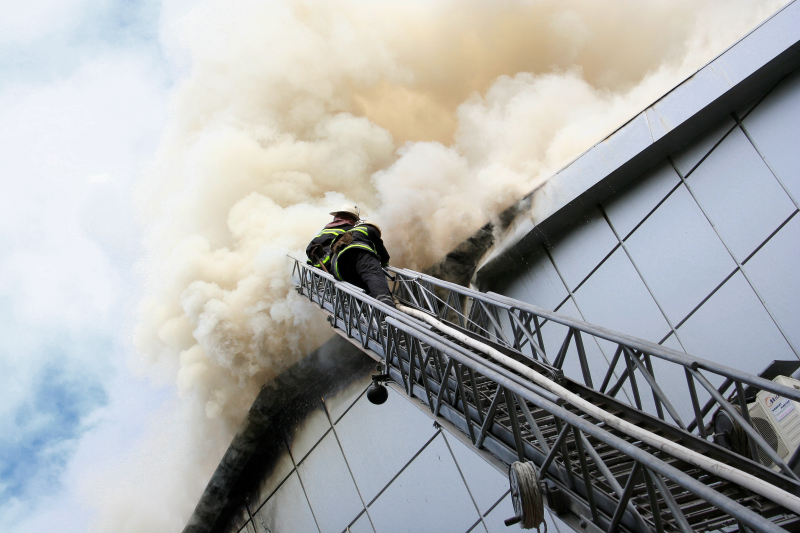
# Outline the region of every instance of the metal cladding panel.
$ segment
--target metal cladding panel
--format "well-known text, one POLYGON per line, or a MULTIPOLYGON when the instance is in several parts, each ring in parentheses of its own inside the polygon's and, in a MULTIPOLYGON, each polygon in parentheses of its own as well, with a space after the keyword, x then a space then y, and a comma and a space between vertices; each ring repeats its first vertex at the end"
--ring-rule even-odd
POLYGON ((362 512, 364 508, 334 433, 330 431, 297 468, 302 483, 322 533, 340 533, 362 512))
POLYGON ((626 245, 633 261, 656 299, 674 326, 681 321, 698 305, 737 267, 686 188, 681 184, 627 240, 626 245))
POLYGON ((475 277, 478 287, 492 283, 535 246, 556 234, 573 226, 572 221, 588 207, 605 201, 645 172, 735 112, 749 110, 758 96, 767 92, 785 76, 800 66, 800 38, 797 21, 800 13, 800 3, 793 1, 702 69, 673 89, 621 128, 591 148, 528 195, 515 208, 516 217, 508 229, 494 228, 501 235, 481 261, 475 277), (642 132, 645 121, 650 131, 650 139, 642 132))
POLYGON ((360 377, 342 389, 324 397, 324 402, 332 421, 335 424, 363 393, 371 383, 372 368, 370 369, 360 377))
POLYGON ((564 300, 568 295, 567 289, 558 274, 543 247, 539 246, 528 256, 520 266, 521 268, 505 278, 504 283, 499 284, 498 291, 513 298, 530 303, 549 310, 555 310, 564 300))
POLYGON ((793 352, 767 313, 741 272, 737 272, 696 311, 678 330, 678 335, 689 353, 700 354, 707 358, 747 372, 756 374, 762 370, 766 360, 782 360, 795 358, 793 352))
POLYGON ((251 512, 255 512, 270 496, 294 469, 294 465, 285 444, 282 439, 278 447, 278 451, 274 452, 275 461, 272 467, 259 481, 259 483, 250 498, 249 504, 251 512))
MULTIPOLYGON (((542 333, 546 354, 552 363, 556 358, 567 333, 567 326, 548 321, 542 328, 542 333)), ((604 373, 610 359, 610 355, 604 355, 594 338, 585 338, 583 340, 591 375, 593 380, 602 380, 604 373)), ((584 382, 574 338, 569 347, 562 369, 565 375, 580 382, 584 382)), ((583 320, 582 315, 571 298, 556 312, 560 314, 583 320)))
POLYGON ((296 472, 293 472, 270 499, 262 506, 253 518, 257 533, 306 533, 319 532, 313 515, 296 472))
POLYGON ((436 432, 429 417, 418 409, 414 409, 390 387, 388 400, 383 405, 372 405, 364 395, 356 403, 336 425, 336 430, 345 455, 363 499, 368 504, 415 455, 436 432))
POLYGON ((700 135, 698 138, 675 153, 671 155, 671 158, 676 170, 683 176, 690 174, 696 167, 729 132, 734 128, 736 124, 733 118, 727 117, 708 131, 700 135))
POLYGON ((680 178, 670 164, 665 161, 604 203, 603 208, 611 224, 623 240, 644 220, 647 215, 655 209, 680 182, 680 178))
POLYGON ((314 407, 304 419, 300 421, 289 436, 290 450, 293 458, 296 463, 300 463, 303 459, 320 440, 331 427, 330 423, 324 409, 322 402, 315 402, 314 407))
POLYGON ((744 128, 763 157, 796 201, 800 201, 800 152, 798 152, 798 139, 800 139, 800 69, 792 74, 769 94, 743 121, 744 128))
POLYGON ((796 208, 741 130, 737 128, 731 132, 687 178, 686 182, 706 214, 719 231, 728 246, 740 262, 745 260, 766 238, 778 228, 796 208))
POLYGON ((618 242, 599 210, 594 208, 589 210, 579 219, 575 221, 575 225, 568 231, 550 240, 549 246, 556 266, 568 287, 574 291, 577 287, 603 258, 611 252, 618 242))
MULTIPOLYGON (((505 533, 511 531, 521 531, 522 529, 519 524, 508 527, 504 525, 504 520, 515 515, 509 494, 483 519, 488 533, 505 533)), ((565 524, 560 520, 556 518, 546 509, 544 515, 548 533, 572 533, 573 529, 565 524)))
POLYGON ((350 533, 375 533, 371 523, 368 516, 365 511, 349 528, 350 533))
POLYGON ((657 141, 702 110, 712 102, 716 100, 732 87, 730 83, 711 65, 707 65, 670 92, 646 110, 647 116, 654 139, 657 141))
POLYGON ((800 216, 796 215, 760 249, 744 267, 748 275, 769 309, 786 334, 796 350, 800 347, 800 287, 800 276, 797 271, 800 264, 800 216))
MULTIPOLYGON (((653 374, 658 381, 662 389, 666 391, 671 403, 677 412, 682 422, 687 424, 694 420, 694 412, 684 370, 674 365, 665 362, 658 358, 651 358, 653 369, 653 374)), ((678 350, 683 351, 673 334, 663 345, 678 350)), ((698 387, 697 393, 702 405, 710 397, 702 387, 698 387)), ((665 416, 668 420, 672 420, 671 416, 665 411, 665 416)), ((652 395, 648 393, 643 394, 651 399, 652 395)), ((648 411, 653 414, 652 410, 648 411)))
POLYGON ((624 251, 618 248, 592 275, 575 294, 577 304, 588 322, 656 342, 662 339, 671 330, 624 251))
POLYGON ((479 519, 479 515, 463 481, 442 435, 437 435, 368 508, 377 532, 408 533, 417 533, 423 531, 435 531, 439 533, 466 533, 479 519))
POLYGON ((481 513, 487 512, 509 489, 509 481, 506 475, 502 474, 483 459, 472 449, 454 436, 445 434, 446 441, 458 466, 459 470, 465 481, 472 497, 481 513))
POLYGON ((654 142, 650 130, 647 119, 644 113, 640 114, 616 131, 601 143, 596 146, 597 152, 604 160, 609 162, 611 168, 617 168, 632 158, 654 142))

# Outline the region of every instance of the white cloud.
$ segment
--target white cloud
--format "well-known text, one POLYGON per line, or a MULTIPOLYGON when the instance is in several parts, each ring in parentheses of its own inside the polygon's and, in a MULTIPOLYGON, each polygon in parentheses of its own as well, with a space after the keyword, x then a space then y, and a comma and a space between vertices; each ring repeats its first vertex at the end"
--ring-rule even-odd
POLYGON ((78 23, 82 18, 84 11, 94 3, 87 0, 28 0, 24 2, 8 1, 1 3, 2 14, 0 18, 0 44, 24 44, 54 34, 78 23))
POLYGON ((132 266, 139 247, 139 234, 131 201, 131 186, 155 151, 163 124, 167 99, 166 73, 154 43, 133 42, 126 47, 97 40, 98 27, 91 37, 91 47, 76 46, 66 51, 56 46, 69 32, 93 19, 108 3, 68 2, 37 2, 26 11, 19 2, 0 19, 0 44, 49 46, 73 68, 53 73, 46 70, 47 63, 4 77, 0 90, 0 184, 0 360, 0 530, 7 532, 38 530, 58 522, 61 531, 86 531, 94 509, 86 500, 82 479, 92 462, 129 451, 141 437, 146 412, 165 399, 164 393, 133 377, 127 365, 131 355, 131 308, 139 290, 132 266))

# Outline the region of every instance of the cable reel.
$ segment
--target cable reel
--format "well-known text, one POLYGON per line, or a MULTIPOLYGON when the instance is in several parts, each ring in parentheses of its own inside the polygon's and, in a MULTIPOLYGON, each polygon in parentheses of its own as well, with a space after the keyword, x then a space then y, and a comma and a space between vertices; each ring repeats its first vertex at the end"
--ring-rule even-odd
POLYGON ((509 468, 509 477, 511 497, 515 513, 514 517, 505 520, 506 527, 519 522, 522 529, 530 529, 535 528, 541 533, 540 527, 544 523, 544 533, 547 533, 547 525, 544 519, 544 505, 538 477, 534 464, 530 462, 513 462, 509 468))

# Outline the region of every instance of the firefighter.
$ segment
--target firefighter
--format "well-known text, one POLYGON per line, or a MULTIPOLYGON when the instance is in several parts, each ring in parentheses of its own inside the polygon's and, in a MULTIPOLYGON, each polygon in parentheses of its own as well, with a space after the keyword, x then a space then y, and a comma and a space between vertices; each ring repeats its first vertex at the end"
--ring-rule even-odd
POLYGON ((357 206, 345 204, 337 211, 329 213, 334 216, 333 221, 327 224, 313 240, 307 246, 306 253, 309 259, 308 263, 329 272, 330 254, 330 247, 333 240, 355 226, 359 219, 360 212, 357 206))
POLYGON ((339 280, 348 282, 363 289, 372 297, 391 307, 395 307, 383 268, 388 265, 390 257, 382 241, 380 227, 372 221, 363 220, 354 227, 335 239, 331 247, 332 256, 331 263, 331 273, 339 280))

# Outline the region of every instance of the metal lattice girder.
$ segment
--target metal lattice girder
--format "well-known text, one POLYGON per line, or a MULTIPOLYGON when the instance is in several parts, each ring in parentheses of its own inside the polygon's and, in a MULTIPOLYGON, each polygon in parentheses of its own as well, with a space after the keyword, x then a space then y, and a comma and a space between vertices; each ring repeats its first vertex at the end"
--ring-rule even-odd
MULTIPOLYGON (((387 364, 387 372, 411 395, 426 404, 434 415, 445 418, 462 430, 478 448, 486 449, 508 464, 519 459, 534 462, 545 484, 548 505, 557 512, 567 512, 606 531, 676 531, 748 528, 758 531, 800 530, 798 513, 601 423, 523 376, 452 337, 367 296, 361 289, 336 280, 318 269, 296 261, 297 290, 328 313, 332 327, 387 364)), ((800 402, 800 392, 744 372, 491 293, 482 293, 409 270, 391 269, 394 295, 405 305, 428 314, 460 333, 489 346, 608 412, 699 453, 761 479, 794 496, 800 496, 800 481, 755 430, 748 433, 754 449, 762 448, 782 471, 778 472, 708 441, 705 422, 719 406, 749 428, 749 420, 740 416, 725 393, 732 386, 742 404, 746 387, 773 392, 800 402), (653 358, 673 367, 686 379, 695 418, 686 425, 654 371, 653 358), (601 339, 617 346, 599 388, 595 388, 585 347, 589 339, 601 339), (548 321, 567 327, 559 353, 547 355, 541 329, 548 321), (581 373, 575 379, 564 375, 563 367, 573 352, 581 373), (645 412, 642 402, 643 391, 652 395, 655 413, 645 412), (711 398, 701 407, 697 390, 706 390, 711 398), (709 378, 724 381, 715 389, 709 378)))

